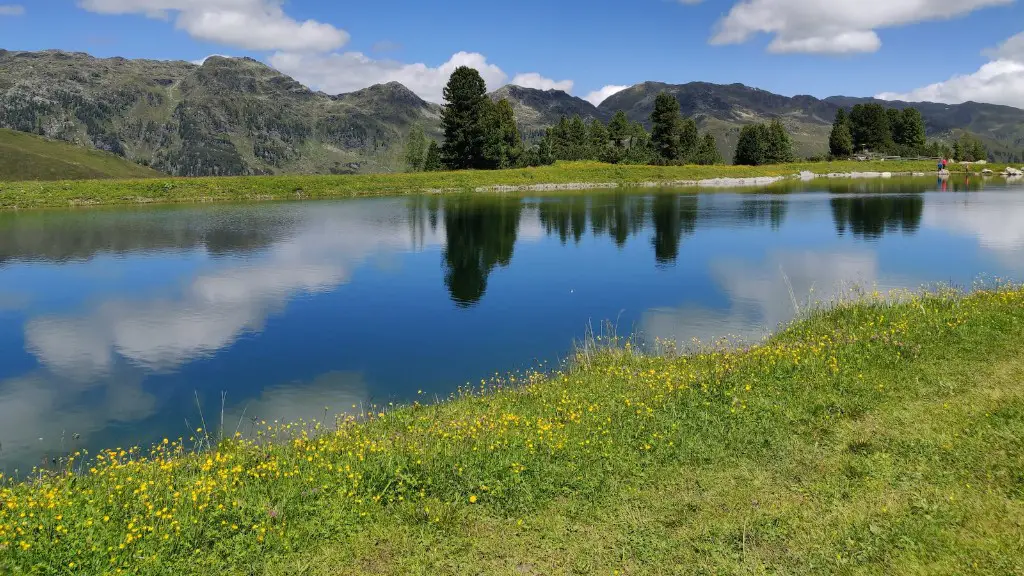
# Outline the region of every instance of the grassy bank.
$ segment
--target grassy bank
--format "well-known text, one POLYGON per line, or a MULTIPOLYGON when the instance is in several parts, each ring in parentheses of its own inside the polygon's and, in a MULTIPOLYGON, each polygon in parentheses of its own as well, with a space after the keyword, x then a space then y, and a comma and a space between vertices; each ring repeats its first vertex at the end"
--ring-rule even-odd
POLYGON ((162 176, 159 172, 137 164, 111 153, 90 149, 64 142, 47 139, 31 134, 0 128, 0 181, 78 179, 131 178, 148 178, 162 176))
POLYGON ((1009 288, 963 296, 950 293, 915 297, 894 306, 874 299, 815 313, 753 349, 654 358, 619 349, 579 358, 575 369, 548 377, 535 376, 482 394, 468 390, 442 405, 406 407, 362 422, 341 422, 336 430, 304 425, 260 426, 261 432, 201 454, 170 441, 143 458, 136 450, 104 452, 89 475, 49 477, 0 489, 0 574, 518 574, 847 573, 1010 574, 1024 569, 1024 290, 1009 288))
MULTIPOLYGON (((409 193, 428 191, 468 190, 497 186, 527 186, 541 184, 602 183, 625 185, 652 182, 688 181, 728 177, 791 176, 805 169, 816 173, 880 171, 901 172, 934 172, 935 166, 932 162, 908 162, 858 162, 802 163, 757 167, 735 166, 633 166, 592 163, 563 163, 547 167, 510 170, 323 176, 299 176, 170 178, 106 181, 87 180, 51 182, 0 182, 0 208, 15 209, 121 204, 289 200, 409 193)), ((989 166, 997 172, 1001 166, 989 166)))

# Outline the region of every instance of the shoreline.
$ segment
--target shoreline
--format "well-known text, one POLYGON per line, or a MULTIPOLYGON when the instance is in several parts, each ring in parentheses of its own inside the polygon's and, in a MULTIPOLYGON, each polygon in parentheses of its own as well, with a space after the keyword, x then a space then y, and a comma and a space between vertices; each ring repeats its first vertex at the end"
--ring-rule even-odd
MULTIPOLYGON (((923 550, 929 567, 960 574, 975 565, 1010 566, 1019 555, 1018 486, 1017 431, 1024 422, 1018 387, 1024 371, 1024 288, 1005 286, 988 290, 918 294, 901 301, 872 296, 812 312, 755 346, 680 355, 641 355, 624 346, 578 357, 572 368, 462 393, 437 404, 407 406, 326 427, 298 424, 262 425, 263 434, 193 451, 186 441, 163 441, 151 450, 103 450, 88 474, 53 472, 22 483, 0 482, 0 573, 105 574, 117 568, 132 573, 214 574, 243 572, 292 573, 281 568, 300 561, 306 574, 431 574, 430 563, 459 561, 466 573, 505 573, 527 563, 543 574, 592 553, 600 566, 667 567, 711 562, 718 571, 733 572, 741 526, 749 536, 750 566, 797 573, 848 568, 851 543, 870 538, 873 554, 852 560, 868 571, 914 572, 923 550), (651 557, 651 548, 591 547, 596 532, 625 543, 641 535, 661 553, 651 557), (679 545, 711 532, 731 536, 706 540, 701 549, 679 545), (979 549, 975 535, 981 527, 992 546, 979 549), (907 537, 925 546, 905 547, 907 537)), ((197 430, 196 444, 213 432, 197 430)))
MULTIPOLYGON (((735 187, 739 188, 764 187, 788 181, 812 182, 816 180, 845 179, 888 179, 904 177, 924 178, 933 175, 939 178, 948 178, 951 174, 930 173, 918 171, 878 172, 879 171, 814 173, 805 171, 791 176, 769 176, 733 178, 723 177, 698 180, 675 180, 632 182, 580 182, 533 184, 529 185, 495 185, 475 188, 474 192, 482 193, 489 192, 529 192, 552 191, 591 190, 625 188, 657 188, 661 187, 698 188, 706 188, 710 189, 735 187)), ((992 175, 1010 179, 1015 176, 992 175)))
MULTIPOLYGON (((763 188, 786 182, 809 182, 819 179, 886 179, 900 177, 924 177, 933 174, 941 178, 930 161, 905 161, 865 162, 813 162, 751 167, 726 165, 704 166, 658 166, 612 165, 589 162, 560 163, 553 166, 510 170, 350 175, 301 175, 202 177, 174 177, 133 180, 99 180, 0 182, 0 212, 38 209, 120 205, 191 204, 230 202, 256 202, 421 194, 526 192, 668 187, 716 190, 763 188)), ((1007 170, 1005 165, 987 165, 985 170, 992 173, 970 172, 952 173, 988 177, 1007 170)))

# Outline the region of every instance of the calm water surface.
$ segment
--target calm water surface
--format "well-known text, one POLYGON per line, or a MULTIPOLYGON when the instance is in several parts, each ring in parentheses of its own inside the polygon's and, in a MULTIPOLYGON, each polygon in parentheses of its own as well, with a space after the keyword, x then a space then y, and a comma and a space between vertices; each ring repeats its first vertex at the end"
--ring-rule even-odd
POLYGON ((729 334, 757 339, 794 314, 793 300, 826 299, 849 285, 914 288, 936 282, 969 285, 983 274, 1024 281, 1024 185, 995 183, 939 183, 929 180, 814 184, 787 194, 696 194, 669 190, 499 198, 413 197, 288 204, 1 214, 0 224, 0 471, 24 470, 69 449, 111 447, 185 436, 198 425, 197 392, 211 428, 218 428, 222 391, 226 393, 226 420, 232 433, 240 416, 290 420, 346 411, 355 405, 445 396, 459 385, 504 372, 558 362, 590 326, 613 319, 620 333, 639 332, 645 339, 706 340, 729 334))

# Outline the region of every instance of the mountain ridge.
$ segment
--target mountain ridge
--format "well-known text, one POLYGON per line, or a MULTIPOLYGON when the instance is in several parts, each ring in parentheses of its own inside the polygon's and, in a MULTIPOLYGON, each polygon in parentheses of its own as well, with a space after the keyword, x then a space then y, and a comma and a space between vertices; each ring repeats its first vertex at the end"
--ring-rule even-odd
MULTIPOLYGON (((106 151, 172 175, 237 175, 252 174, 382 172, 403 169, 403 141, 412 125, 421 124, 431 138, 440 139, 440 105, 423 100, 407 87, 395 81, 335 95, 314 90, 256 59, 212 56, 201 62, 97 58, 85 53, 60 51, 22 52, 0 49, 0 126, 106 151)), ((488 94, 491 99, 509 99, 521 131, 528 140, 536 140, 563 115, 608 121, 617 109, 648 127, 654 98, 663 90, 677 97, 683 114, 694 117, 701 129, 714 134, 724 158, 730 158, 742 125, 779 118, 792 134, 798 156, 824 155, 835 110, 859 103, 876 102, 898 108, 915 105, 923 114, 929 138, 952 139, 965 130, 981 137, 997 159, 1021 159, 1024 148, 1024 109, 973 102, 948 104, 883 101, 868 97, 832 96, 820 99, 809 95, 784 96, 739 83, 723 84, 696 82, 677 84, 647 81, 618 92, 596 106, 567 92, 505 85, 488 94)))

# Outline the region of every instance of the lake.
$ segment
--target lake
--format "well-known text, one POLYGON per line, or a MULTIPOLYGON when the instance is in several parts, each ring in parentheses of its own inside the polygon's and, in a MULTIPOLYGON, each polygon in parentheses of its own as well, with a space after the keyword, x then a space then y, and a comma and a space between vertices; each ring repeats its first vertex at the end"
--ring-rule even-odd
POLYGON ((636 334, 639 340, 709 341, 725 335, 754 341, 793 317, 797 308, 858 286, 872 290, 948 283, 968 287, 980 278, 1024 279, 1024 185, 993 181, 892 180, 808 182, 757 193, 648 190, 513 196, 419 196, 294 203, 87 210, 0 214, 0 472, 21 474, 70 450, 135 445, 184 436, 202 425, 219 431, 223 397, 225 429, 247 431, 251 420, 320 419, 368 405, 432 400, 497 373, 554 367, 571 353, 574 343, 609 320, 619 335, 636 334))

